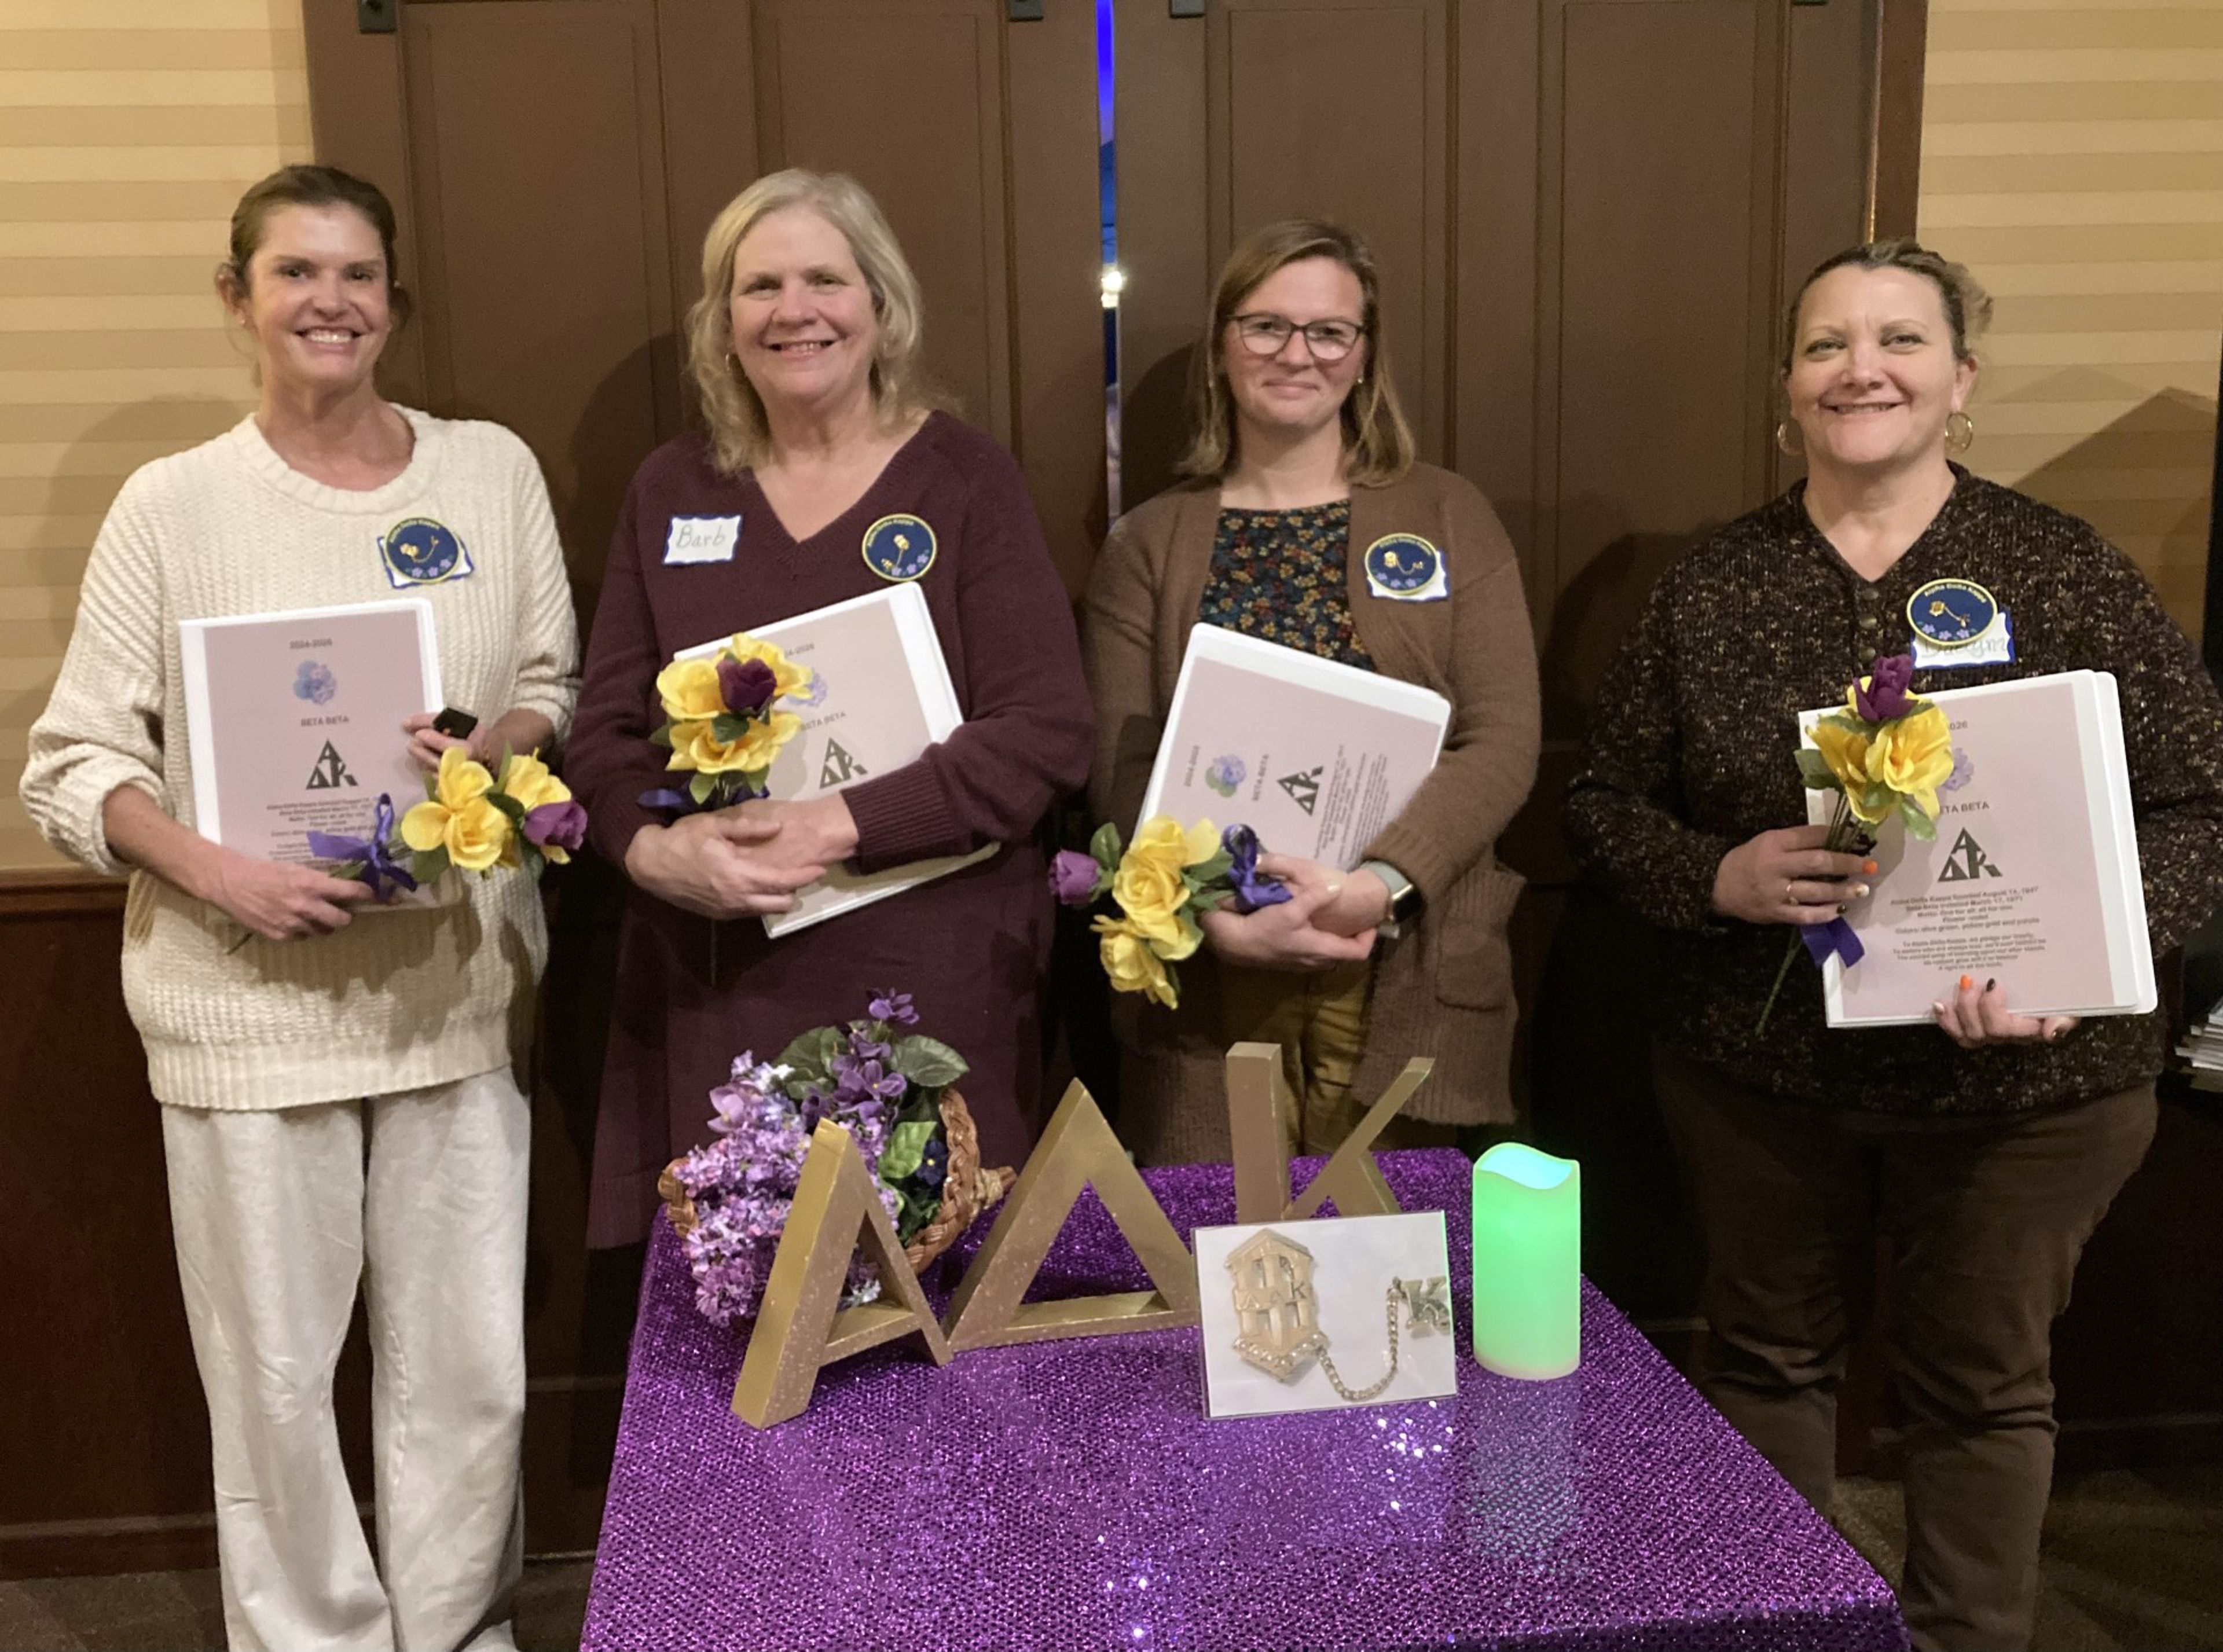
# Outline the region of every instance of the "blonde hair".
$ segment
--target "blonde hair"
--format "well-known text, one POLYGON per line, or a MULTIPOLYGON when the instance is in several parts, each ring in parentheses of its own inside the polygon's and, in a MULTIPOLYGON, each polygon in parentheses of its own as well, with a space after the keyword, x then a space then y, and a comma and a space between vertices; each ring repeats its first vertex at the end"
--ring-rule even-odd
POLYGON ((1232 251, 1218 280, 1206 338, 1192 362, 1191 394, 1193 436, 1176 470, 1184 476, 1224 478, 1236 460, 1232 399, 1221 361, 1230 323, 1250 293, 1277 270, 1301 260, 1325 256, 1340 264, 1357 279, 1363 294, 1362 341, 1367 354, 1363 377, 1348 393, 1340 410, 1349 481, 1355 486, 1383 486, 1404 477, 1414 461, 1414 441, 1395 392, 1381 338, 1378 270, 1370 250, 1360 236, 1338 225, 1300 218, 1270 224, 1253 233, 1232 251))
POLYGON ((764 176, 746 188, 721 211, 706 235, 702 253, 702 294, 686 313, 686 354, 709 432, 715 467, 729 475, 762 462, 771 438, 762 399, 732 358, 731 290, 738 246, 766 216, 791 207, 806 206, 842 233, 868 288, 880 331, 869 383, 876 411, 884 424, 895 425, 910 415, 941 406, 943 400, 923 379, 923 304, 919 286, 884 215, 867 191, 851 176, 790 168, 764 176))
POLYGON ((1993 313, 1993 300, 1968 269, 1906 236, 1855 245, 1822 261, 1805 278, 1792 298, 1785 315, 1780 370, 1787 375, 1796 353, 1800 314, 1806 292, 1823 277, 1839 267, 1855 267, 1864 270, 1897 269, 1924 277, 1938 288, 1957 360, 1976 364, 1972 342, 1987 329, 1993 313))

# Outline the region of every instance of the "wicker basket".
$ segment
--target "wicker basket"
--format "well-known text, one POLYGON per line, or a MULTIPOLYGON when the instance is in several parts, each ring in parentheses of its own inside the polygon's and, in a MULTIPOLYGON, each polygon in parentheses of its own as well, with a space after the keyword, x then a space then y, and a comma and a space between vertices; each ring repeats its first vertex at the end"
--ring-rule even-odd
MULTIPOLYGON (((1012 1168, 986 1169, 980 1165, 977 1128, 961 1096, 954 1088, 946 1091, 939 1103, 947 1140, 948 1158, 942 1203, 935 1218, 916 1234, 904 1253, 915 1272, 949 1248, 979 1216, 1001 1200, 1017 1178, 1012 1168)), ((673 1228, 682 1238, 692 1231, 696 1219, 691 1201, 674 1174, 677 1160, 659 1176, 658 1186, 673 1228)))

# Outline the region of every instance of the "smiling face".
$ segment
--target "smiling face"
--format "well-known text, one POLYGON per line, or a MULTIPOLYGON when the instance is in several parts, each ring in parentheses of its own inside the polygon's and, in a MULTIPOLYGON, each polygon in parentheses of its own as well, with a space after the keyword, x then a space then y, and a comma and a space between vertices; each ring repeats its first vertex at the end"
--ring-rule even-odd
POLYGON ((784 406, 798 410, 837 406, 869 390, 871 373, 879 344, 880 329, 870 288, 842 230, 807 205, 778 209, 759 219, 736 247, 729 305, 732 348, 742 371, 769 411, 784 406))
POLYGON ((349 206, 286 205, 272 210, 263 223, 260 242, 246 264, 244 291, 229 276, 223 292, 232 316, 253 335, 263 382, 273 388, 294 387, 323 394, 365 387, 393 328, 390 278, 378 230, 363 214, 349 206))
MULTIPOLYGON (((1239 336, 1238 322, 1231 320, 1223 328, 1219 353, 1239 424, 1300 437, 1337 419, 1352 387, 1365 370, 1370 347, 1364 337, 1339 361, 1320 361, 1300 330, 1292 331, 1278 350, 1268 356, 1252 353, 1239 336)), ((1285 264, 1246 293, 1234 307, 1235 317, 1279 316, 1299 330, 1313 322, 1339 321, 1356 328, 1363 326, 1364 292, 1353 272, 1337 259, 1311 256, 1285 264)))
POLYGON ((1848 265, 1829 271, 1809 287, 1802 302, 1785 387, 1791 414, 1803 432, 1809 468, 1870 473, 1886 472, 1943 459, 1947 418, 1962 408, 1975 380, 1975 364, 1959 357, 1939 286, 1924 275, 1892 267, 1867 269, 1848 265))

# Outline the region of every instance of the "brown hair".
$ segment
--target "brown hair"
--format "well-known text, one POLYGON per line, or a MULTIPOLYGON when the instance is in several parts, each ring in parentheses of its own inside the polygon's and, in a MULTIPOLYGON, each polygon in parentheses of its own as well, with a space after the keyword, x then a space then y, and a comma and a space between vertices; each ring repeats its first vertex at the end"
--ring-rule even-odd
POLYGON ((1414 442, 1395 395, 1381 338, 1378 270, 1370 248, 1356 232, 1323 221, 1301 219, 1271 223, 1250 236, 1231 253, 1218 280, 1205 340, 1192 362, 1191 395, 1193 436, 1177 468, 1183 476, 1223 478, 1236 459, 1231 392, 1220 361, 1227 329, 1244 300, 1269 277, 1289 263, 1322 256, 1338 262, 1356 277, 1363 293, 1362 341, 1367 354, 1363 379, 1351 388, 1340 409, 1349 481, 1357 486, 1382 486, 1398 481, 1410 469, 1414 457, 1414 442))
POLYGON ((1856 245, 1823 260, 1806 276, 1790 302, 1785 321, 1780 370, 1788 374, 1796 350, 1800 313, 1806 293, 1819 279, 1839 267, 1854 267, 1865 270, 1894 268, 1924 277, 1938 289, 1950 330, 1955 357, 1973 364, 1977 361, 1971 345, 1990 323, 1993 300, 1964 266, 1949 260, 1911 238, 1900 237, 1856 245))
POLYGON ((284 166, 249 187, 236 205, 230 222, 228 261, 218 267, 219 282, 229 280, 242 295, 249 290, 249 265, 266 237, 268 220, 276 210, 289 206, 351 208, 366 219, 379 235, 386 266, 388 303, 396 329, 407 321, 413 305, 410 294, 399 280, 396 249, 397 220, 389 200, 375 185, 336 167, 297 163, 284 166))
POLYGON ((851 176, 791 168, 761 177, 733 199, 715 219, 702 244, 702 293, 686 316, 686 359, 708 423, 716 468, 732 474, 763 459, 770 439, 762 399, 732 360, 731 290, 738 246, 763 218, 785 208, 805 205, 842 233, 869 290, 880 334, 869 380, 875 409, 883 424, 892 427, 909 415, 946 405, 925 379, 922 361, 923 305, 920 287, 885 217, 869 192, 851 176))

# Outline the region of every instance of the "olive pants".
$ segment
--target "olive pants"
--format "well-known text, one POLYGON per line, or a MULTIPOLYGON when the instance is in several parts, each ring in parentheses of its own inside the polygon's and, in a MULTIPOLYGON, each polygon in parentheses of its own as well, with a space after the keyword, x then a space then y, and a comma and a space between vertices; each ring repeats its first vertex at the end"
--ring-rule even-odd
POLYGON ((1873 1297, 1879 1238, 1887 1246, 1892 1379, 1909 1420, 1904 1467, 1908 1542, 1901 1605, 1918 1652, 1995 1652, 2029 1645, 2038 1586, 2037 1555, 2055 1452, 2050 1340, 2085 1243, 2151 1142, 2157 1109, 2151 1084, 2057 1111, 1950 1128, 1845 1115, 1743 1090, 1709 1070, 1662 1052, 1655 1060, 1655 1084, 1696 1203, 1708 1252, 1703 1307, 1709 1327, 1697 1379, 1703 1392, 1817 1511, 1828 1509, 1835 1473, 1836 1390, 1873 1297))
MULTIPOLYGON (((1225 1040, 1275 1043, 1282 1047, 1282 1064, 1295 1111, 1285 1110, 1281 1121, 1284 1150, 1291 1155, 1331 1153, 1351 1134, 1377 1096, 1355 1097, 1351 1087, 1365 1045, 1372 971, 1371 961, 1360 961, 1309 974, 1229 968, 1223 970, 1223 1033, 1225 1040)), ((1401 1115, 1388 1122, 1374 1144, 1382 1149, 1455 1146, 1457 1127, 1420 1121, 1401 1115)))

